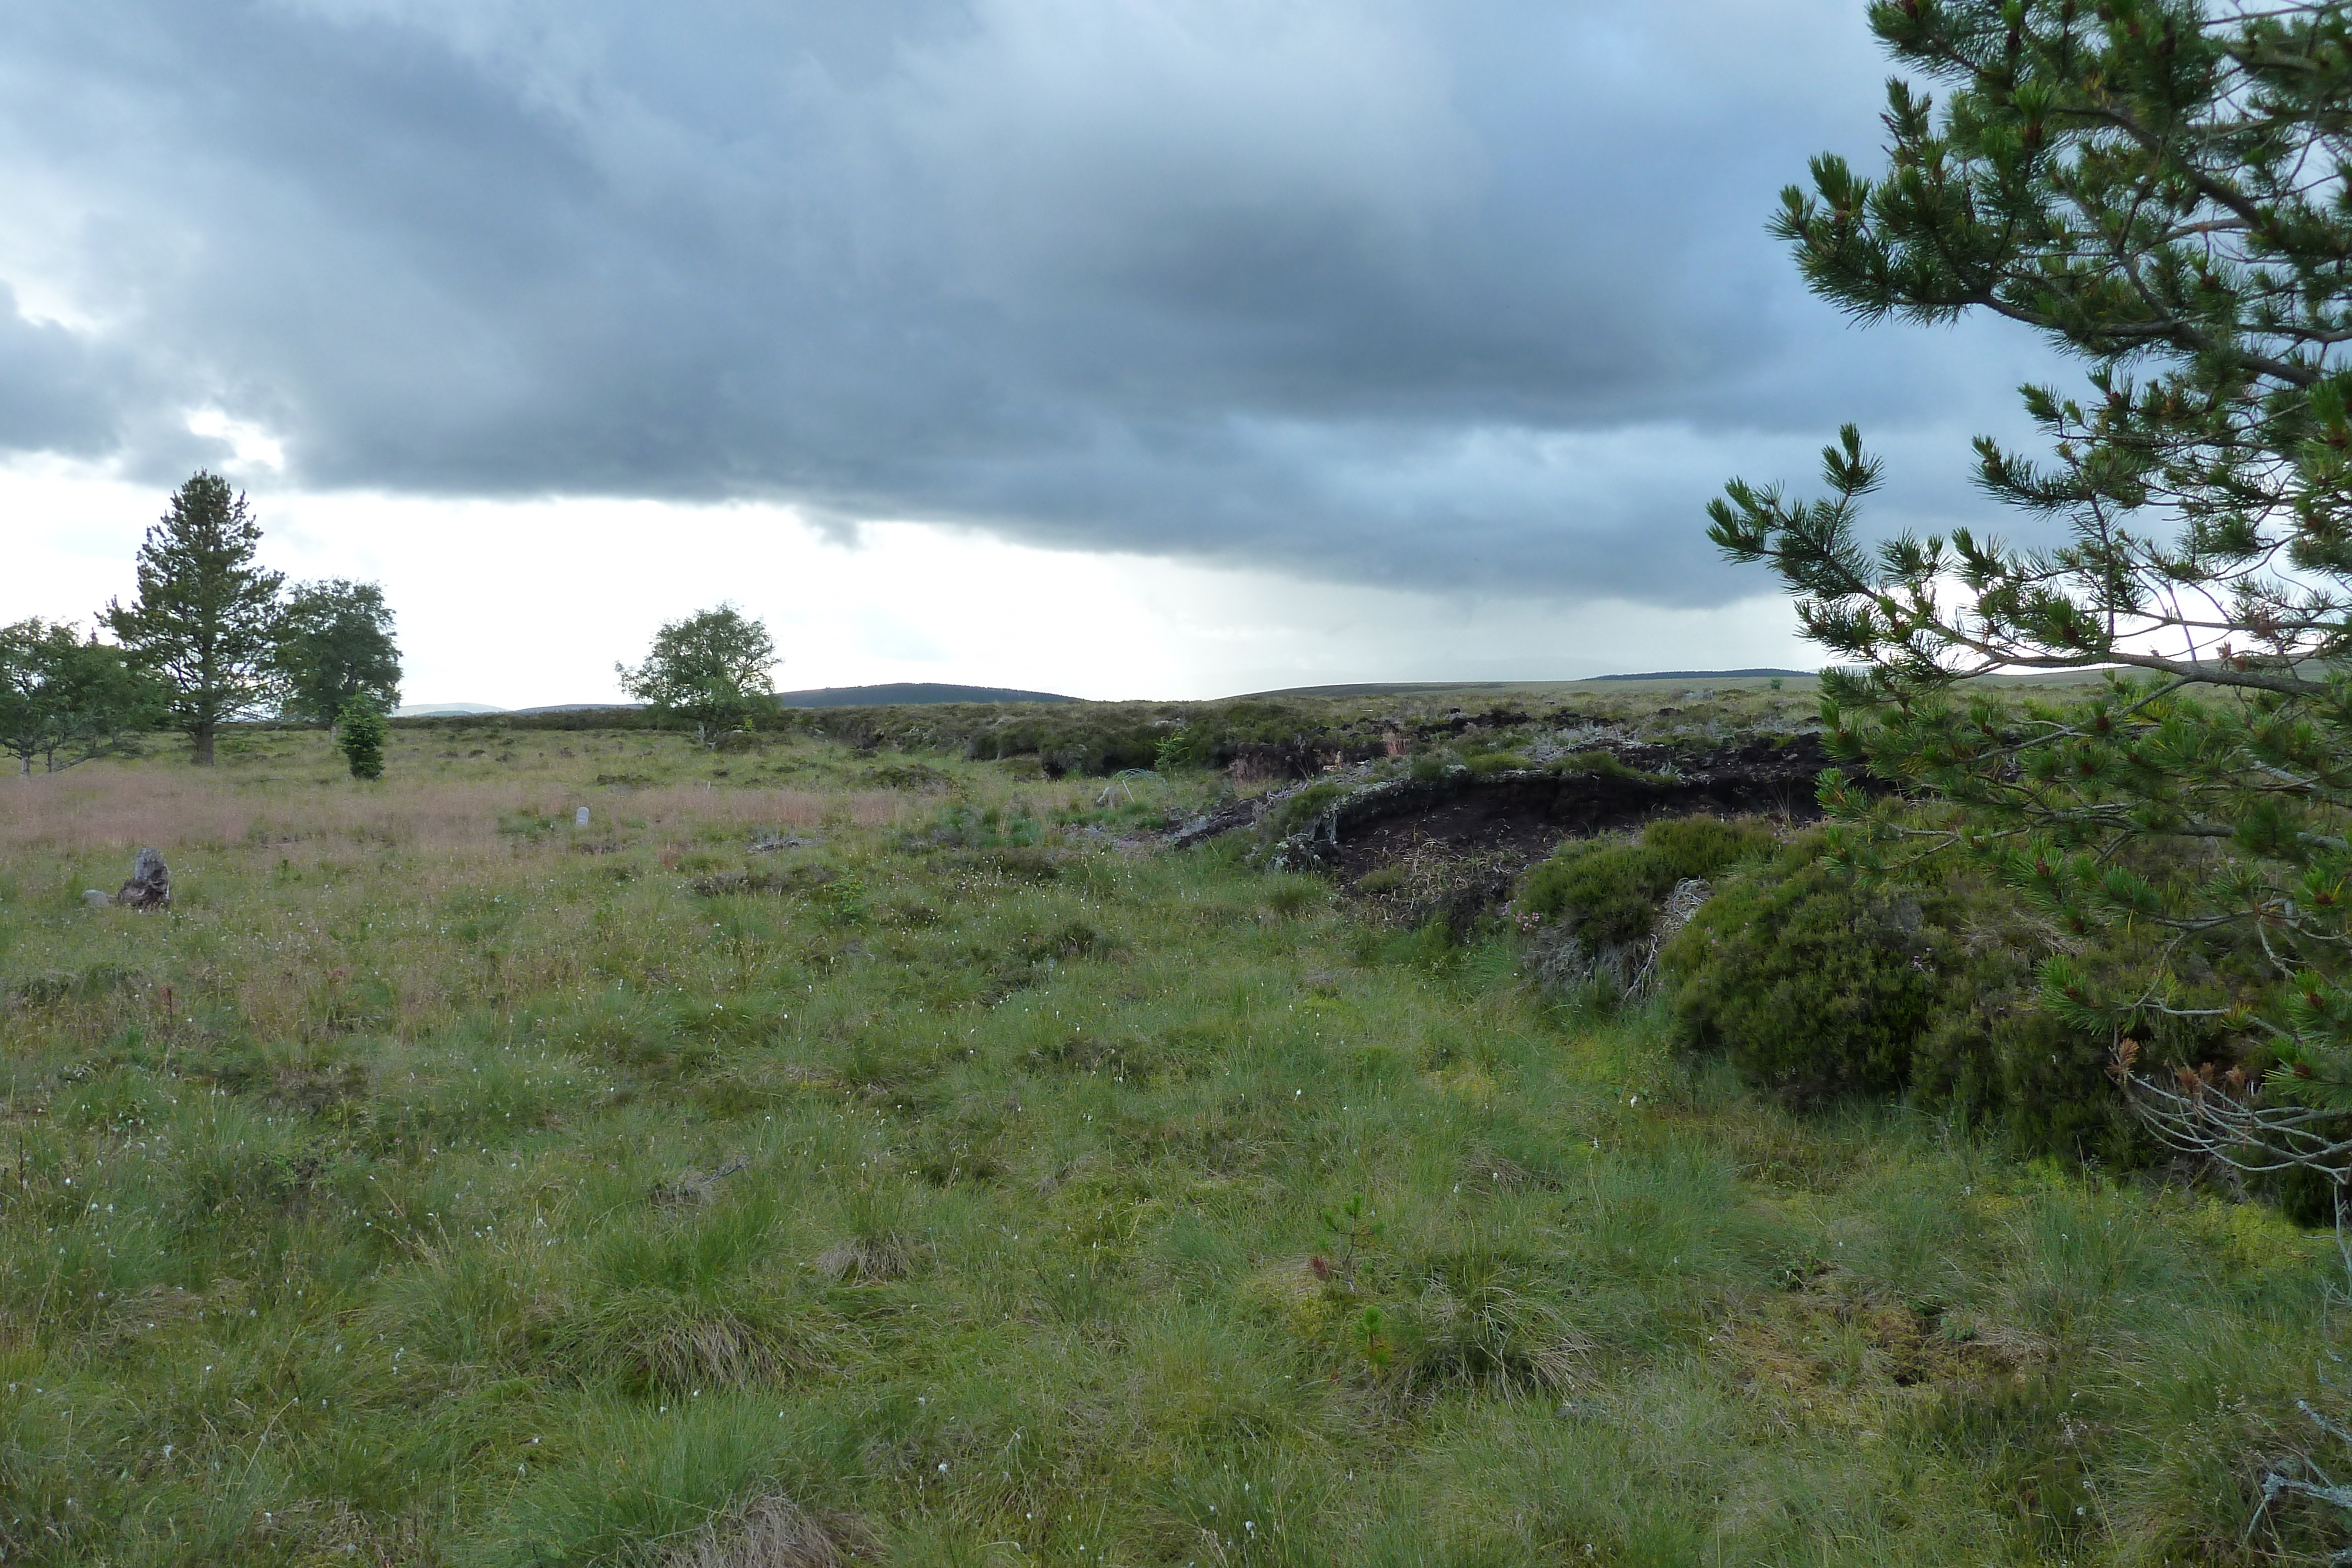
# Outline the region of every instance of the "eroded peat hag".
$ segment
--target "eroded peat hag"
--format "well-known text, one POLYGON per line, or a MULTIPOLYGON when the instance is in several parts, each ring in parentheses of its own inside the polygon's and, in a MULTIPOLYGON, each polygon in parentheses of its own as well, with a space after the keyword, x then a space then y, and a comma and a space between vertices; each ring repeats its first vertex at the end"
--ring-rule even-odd
MULTIPOLYGON (((1270 870, 1330 873, 1353 890, 1380 896, 1409 886, 1406 900, 1384 899, 1390 919, 1439 919, 1458 935, 1501 906, 1519 875, 1567 842, 1677 818, 1768 817, 1789 829, 1818 819, 1817 779, 1832 764, 1817 736, 1777 734, 1702 749, 1643 743, 1619 735, 1609 747, 1556 753, 1539 767, 1515 751, 1440 754, 1402 767, 1391 760, 1329 769, 1319 779, 1234 801, 1186 821, 1167 837, 1171 847, 1183 847, 1248 829, 1268 843, 1255 858, 1270 870)), ((1873 781, 1855 775, 1856 786, 1871 789, 1873 781)))
POLYGON ((1302 861, 1328 846, 1320 861, 1346 875, 1358 875, 1400 858, 1402 846, 1438 841, 1471 852, 1511 852, 1537 860, 1566 839, 1628 829, 1662 817, 1769 815, 1795 824, 1818 819, 1815 781, 1831 762, 1815 736, 1754 740, 1691 756, 1643 745, 1572 754, 1546 768, 1446 769, 1342 798, 1319 822, 1328 824, 1328 839, 1305 838, 1302 861))
MULTIPOLYGON (((2326 1517, 2290 1495, 2255 1514, 2266 1469, 2315 1440, 2294 1404, 2339 1334, 2320 1304, 2329 1251, 2272 1208, 2205 1188, 2015 1160, 1959 1128, 1880 1100, 1801 1114, 1674 1046, 1663 1013, 1566 1009, 1523 979, 1517 928, 1486 915, 1423 943, 1389 944, 1339 875, 1250 864, 1274 840, 1236 833, 1169 850, 1171 830, 1231 803, 1279 812, 1274 784, 1176 760, 1123 789, 941 748, 884 759, 842 740, 775 736, 717 755, 677 736, 394 726, 381 784, 351 781, 314 735, 232 733, 210 779, 163 759, 104 763, 1 789, 0 1545, 11 1563, 1546 1563, 2271 1561, 2333 1550, 2326 1517), (171 861, 168 910, 85 906, 145 843, 171 861)), ((1560 908, 1690 861, 1689 833, 1628 837, 1658 800, 1563 768, 1548 795, 1625 806, 1559 880, 1560 908)), ((1484 747, 1381 758, 1404 780, 1423 758, 1488 781, 1511 773, 1484 747)), ((1445 841, 1520 852, 1547 835, 1504 810, 1445 841)))

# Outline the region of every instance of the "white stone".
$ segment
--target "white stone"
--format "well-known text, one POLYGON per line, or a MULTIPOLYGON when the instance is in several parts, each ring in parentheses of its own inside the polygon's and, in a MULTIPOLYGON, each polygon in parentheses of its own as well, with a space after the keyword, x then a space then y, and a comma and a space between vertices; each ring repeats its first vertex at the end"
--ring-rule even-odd
POLYGON ((574 819, 574 827, 584 829, 590 825, 591 812, 589 808, 583 806, 576 810, 574 819))

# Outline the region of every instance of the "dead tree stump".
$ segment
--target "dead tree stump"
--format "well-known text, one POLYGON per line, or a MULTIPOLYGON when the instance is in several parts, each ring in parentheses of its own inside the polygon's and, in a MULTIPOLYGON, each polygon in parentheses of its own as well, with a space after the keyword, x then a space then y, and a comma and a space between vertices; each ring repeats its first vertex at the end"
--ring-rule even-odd
POLYGON ((114 902, 119 905, 145 910, 160 909, 168 906, 171 894, 168 868, 160 852, 151 847, 142 847, 138 851, 131 876, 116 895, 114 902))

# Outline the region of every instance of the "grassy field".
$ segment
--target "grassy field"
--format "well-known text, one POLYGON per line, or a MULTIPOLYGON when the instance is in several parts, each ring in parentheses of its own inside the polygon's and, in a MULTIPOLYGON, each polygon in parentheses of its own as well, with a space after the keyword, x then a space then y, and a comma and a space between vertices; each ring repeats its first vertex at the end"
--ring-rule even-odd
POLYGON ((1669 1050, 1655 1019, 1580 1017, 1530 992, 1503 941, 1462 949, 1380 928, 1332 884, 1250 871, 1234 842, 1170 855, 1129 840, 1211 783, 1104 796, 1103 781, 797 739, 715 759, 656 736, 513 732, 399 730, 383 785, 353 785, 314 736, 241 734, 209 775, 166 756, 0 784, 0 1551, 14 1563, 913 1564, 2160 1563, 2325 1561, 2329 1521, 2288 1499, 2256 1515, 2262 1473, 2320 1437, 2294 1409, 2344 1336, 2324 1303, 2333 1247, 2253 1205, 2054 1166, 2021 1167, 1893 1106, 1797 1119, 1669 1050), (86 908, 144 842, 172 862, 172 913, 86 908))

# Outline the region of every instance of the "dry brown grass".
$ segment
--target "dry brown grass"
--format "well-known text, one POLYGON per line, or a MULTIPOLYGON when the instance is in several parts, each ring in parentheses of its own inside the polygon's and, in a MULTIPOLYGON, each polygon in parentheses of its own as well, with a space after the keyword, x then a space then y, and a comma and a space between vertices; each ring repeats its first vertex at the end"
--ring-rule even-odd
POLYGON ((110 768, 91 767, 52 777, 11 778, 0 782, 0 856, 34 851, 129 852, 144 843, 171 851, 253 845, 283 853, 291 849, 385 845, 421 851, 488 852, 503 846, 499 824, 520 811, 566 819, 580 805, 589 805, 600 831, 624 817, 659 842, 702 826, 814 828, 829 820, 861 827, 890 826, 911 808, 908 796, 886 790, 826 793, 798 789, 724 789, 690 783, 635 789, 625 795, 542 779, 509 781, 424 780, 371 787, 342 780, 261 795, 236 774, 173 767, 110 768))
POLYGON ((783 1497, 772 1495, 757 1500, 730 1519, 715 1521, 663 1555, 660 1568, 838 1568, 865 1555, 872 1542, 856 1521, 835 1518, 819 1521, 783 1497))
MULTIPOLYGON (((177 920, 169 927, 108 913, 121 946, 110 962, 135 977, 84 1021, 95 1030, 191 1023, 164 984, 174 930, 194 921, 215 946, 205 961, 178 965, 179 992, 210 986, 262 1040, 274 1098, 314 1112, 349 1096, 352 1066, 333 1054, 333 1040, 358 1028, 406 1040, 457 1021, 468 970, 487 966, 501 998, 542 988, 582 994, 597 988, 596 954, 624 948, 651 974, 670 963, 682 929, 658 895, 634 901, 613 932, 595 930, 587 903, 567 904, 561 889, 582 852, 638 852, 612 862, 673 868, 688 854, 770 833, 810 831, 836 842, 897 825, 928 805, 899 790, 732 787, 692 779, 614 789, 593 783, 594 758, 507 778, 454 778, 423 769, 372 786, 326 774, 322 754, 269 757, 270 778, 246 765, 198 770, 176 757, 90 765, 55 776, 0 777, 0 869, 35 897, 113 883, 142 844, 162 849, 176 873, 177 920), (520 940, 475 938, 446 901, 491 898, 560 908, 520 940), (356 952, 328 930, 341 916, 373 922, 395 948, 356 952), (575 831, 572 813, 583 804, 593 812, 590 830, 575 831), (267 887, 260 900, 232 900, 232 889, 267 887)), ((42 942, 19 950, 18 965, 34 976, 75 974, 68 951, 42 942)))
POLYGON ((2021 1385, 2049 1354, 2048 1344, 2019 1331, 1958 1322, 1942 1324, 1897 1299, 1832 1273, 1784 1295, 1760 1298, 1717 1330, 1718 1352, 1732 1364, 1738 1384, 1771 1406, 1780 1423, 1827 1424, 1856 1430, 1881 1427, 1906 1409, 1931 1407, 1996 1380, 2021 1385))

